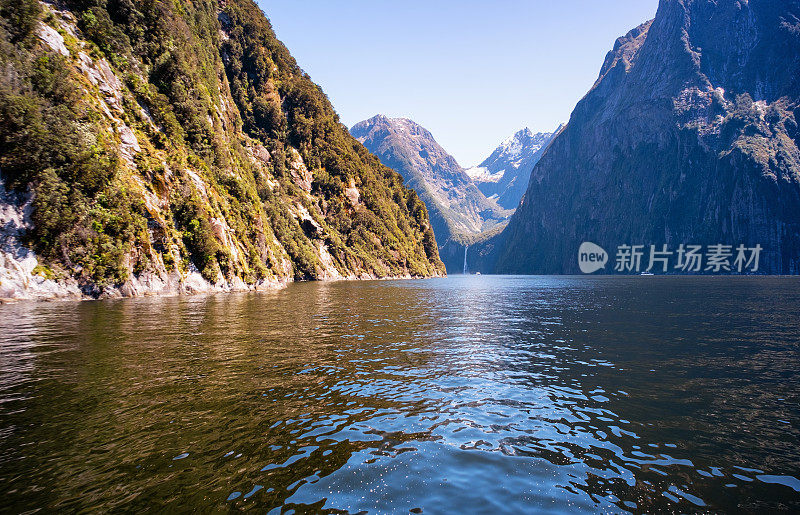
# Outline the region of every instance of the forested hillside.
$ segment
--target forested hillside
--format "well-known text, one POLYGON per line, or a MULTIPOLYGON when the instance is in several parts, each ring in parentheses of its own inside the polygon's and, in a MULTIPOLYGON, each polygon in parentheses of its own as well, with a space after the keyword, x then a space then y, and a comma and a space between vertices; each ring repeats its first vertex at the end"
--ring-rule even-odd
POLYGON ((209 286, 245 288, 293 279, 437 275, 444 272, 424 205, 395 172, 384 166, 347 132, 321 89, 304 73, 274 33, 268 20, 252 0, 66 0, 55 5, 29 0, 2 0, 0 11, 0 168, 6 190, 4 209, 23 213, 15 225, 7 223, 2 238, 6 279, 0 279, 0 290, 30 277, 13 276, 20 267, 39 279, 67 282, 91 295, 117 290, 131 294, 201 287, 197 272, 209 286))

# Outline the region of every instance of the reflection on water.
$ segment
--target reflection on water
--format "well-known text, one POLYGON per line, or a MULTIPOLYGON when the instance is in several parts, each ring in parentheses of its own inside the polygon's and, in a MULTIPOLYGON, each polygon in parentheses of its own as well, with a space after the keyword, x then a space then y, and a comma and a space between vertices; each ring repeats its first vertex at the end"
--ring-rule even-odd
POLYGON ((800 510, 800 280, 786 278, 640 277, 479 277, 418 281, 295 284, 281 293, 0 306, 0 511, 165 508, 172 511, 230 509, 393 512, 668 511, 800 510))

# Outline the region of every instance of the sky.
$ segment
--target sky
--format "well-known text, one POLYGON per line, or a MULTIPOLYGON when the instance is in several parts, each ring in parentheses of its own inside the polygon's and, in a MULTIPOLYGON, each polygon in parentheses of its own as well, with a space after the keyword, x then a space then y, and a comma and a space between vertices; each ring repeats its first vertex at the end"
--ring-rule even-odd
POLYGON ((277 33, 299 64, 327 94, 344 124, 351 126, 378 113, 393 117, 408 117, 430 130, 436 140, 465 167, 477 165, 504 139, 524 127, 547 133, 568 120, 572 109, 594 83, 605 56, 617 38, 655 15, 658 0, 491 0, 403 0, 258 0, 277 33))

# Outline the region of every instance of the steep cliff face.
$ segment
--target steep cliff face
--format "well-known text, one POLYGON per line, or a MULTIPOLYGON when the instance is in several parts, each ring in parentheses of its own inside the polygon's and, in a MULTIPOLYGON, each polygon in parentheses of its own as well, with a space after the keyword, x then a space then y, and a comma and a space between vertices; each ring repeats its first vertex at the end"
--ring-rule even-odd
POLYGON ((531 171, 540 158, 551 139, 561 127, 554 132, 550 133, 539 132, 535 133, 528 128, 519 131, 505 140, 482 162, 477 166, 464 171, 487 198, 495 199, 500 206, 507 209, 516 209, 527 188, 531 171))
POLYGON ((424 204, 394 171, 380 164, 340 123, 327 98, 301 69, 275 35, 265 16, 251 0, 188 1, 70 0, 50 4, 29 0, 0 0, 0 206, 4 223, 0 269, 0 297, 35 297, 42 282, 65 295, 126 295, 271 287, 290 280, 440 275, 444 272, 424 204))
POLYGON ((506 221, 512 212, 501 207, 493 200, 488 199, 482 194, 453 157, 446 152, 435 140, 429 131, 410 120, 379 115, 352 126, 351 133, 385 164, 400 173, 406 181, 406 185, 414 189, 426 204, 439 247, 441 257, 450 273, 463 271, 463 249, 489 231, 496 230, 506 221))
POLYGON ((800 93, 800 4, 795 1, 762 1, 662 0, 655 18, 619 38, 605 60, 597 82, 575 108, 566 128, 554 139, 534 169, 524 200, 502 235, 485 245, 483 267, 506 273, 578 273, 577 250, 582 241, 592 241, 613 252, 619 244, 669 245, 672 249, 682 244, 763 246, 759 272, 800 274, 800 160, 798 124, 800 93))

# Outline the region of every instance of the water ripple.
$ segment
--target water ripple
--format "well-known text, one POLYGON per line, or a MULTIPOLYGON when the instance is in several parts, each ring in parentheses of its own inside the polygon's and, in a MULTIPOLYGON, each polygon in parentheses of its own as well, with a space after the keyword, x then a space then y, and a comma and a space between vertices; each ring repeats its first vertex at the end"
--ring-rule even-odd
POLYGON ((236 509, 368 512, 679 512, 800 510, 800 401, 796 374, 800 367, 800 281, 787 278, 607 278, 465 277, 444 280, 293 285, 285 291, 268 294, 0 306, 0 508, 5 511, 220 510, 236 509))

